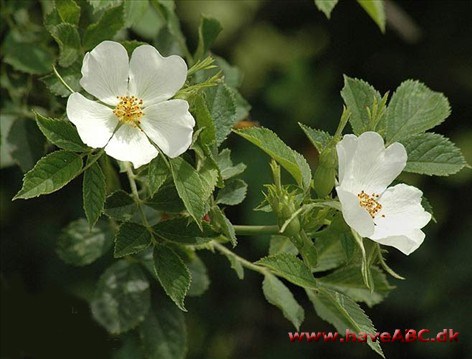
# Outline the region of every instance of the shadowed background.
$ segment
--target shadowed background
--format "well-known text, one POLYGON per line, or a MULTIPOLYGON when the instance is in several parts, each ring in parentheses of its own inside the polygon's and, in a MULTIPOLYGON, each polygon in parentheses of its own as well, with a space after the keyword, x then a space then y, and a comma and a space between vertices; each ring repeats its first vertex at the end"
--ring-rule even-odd
MULTIPOLYGON (((381 92, 392 91, 407 78, 418 79, 432 89, 444 93, 451 103, 452 114, 446 122, 433 130, 451 138, 463 151, 469 163, 472 159, 471 97, 472 89, 472 3, 464 1, 396 1, 387 5, 392 21, 383 35, 356 2, 340 1, 329 21, 315 7, 312 0, 301 1, 178 1, 177 6, 190 47, 195 48, 199 13, 210 15, 221 21, 224 29, 214 47, 214 52, 240 68, 244 74, 241 92, 253 106, 250 119, 275 131, 287 143, 305 155, 312 165, 316 165, 316 152, 305 138, 297 122, 333 132, 342 110, 342 100, 339 93, 343 85, 343 74, 366 80, 381 92)), ((1 358, 108 358, 120 344, 92 320, 87 303, 78 297, 87 297, 93 288, 80 278, 88 278, 92 282, 110 259, 104 258, 86 268, 73 268, 62 263, 54 252, 59 230, 74 219, 82 216, 80 184, 77 180, 58 193, 34 200, 9 202, 20 186, 22 174, 17 167, 1 169, 0 203, 1 207, 1 358)), ((388 258, 389 264, 408 280, 390 280, 397 287, 384 302, 372 308, 364 307, 379 331, 428 328, 434 333, 448 327, 460 332, 459 343, 398 343, 382 345, 387 358, 464 358, 472 352, 470 328, 472 271, 469 256, 472 251, 471 179, 472 171, 465 169, 459 174, 446 178, 406 175, 401 179, 422 189, 432 204, 437 223, 430 223, 425 230, 427 237, 420 249, 408 257, 392 249, 388 258)), ((201 297, 187 299, 187 319, 189 342, 189 358, 254 358, 377 357, 363 344, 289 343, 287 332, 295 330, 276 308, 266 302, 262 293, 260 276, 247 271, 244 281, 238 280, 225 258, 215 254, 201 252, 212 282, 209 291, 201 297)), ((248 166, 244 178, 249 184, 248 197, 242 205, 227 213, 234 224, 273 224, 272 216, 251 210, 262 200, 262 184, 270 181, 267 157, 249 143, 233 136, 226 142, 236 160, 244 161, 248 166)), ((267 253, 268 237, 241 237, 236 252, 249 259, 256 259, 267 253)), ((302 331, 327 331, 335 329, 317 317, 303 292, 291 287, 307 313, 302 331)), ((138 32, 130 35, 139 39, 138 32)))

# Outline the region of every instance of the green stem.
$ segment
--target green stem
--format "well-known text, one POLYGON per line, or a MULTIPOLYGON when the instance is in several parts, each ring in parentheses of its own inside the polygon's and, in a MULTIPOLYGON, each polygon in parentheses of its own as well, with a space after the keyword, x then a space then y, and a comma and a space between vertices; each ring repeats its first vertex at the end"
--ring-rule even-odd
POLYGON ((381 265, 383 269, 393 277, 397 279, 404 280, 405 278, 398 274, 389 267, 386 263, 381 252, 380 245, 378 244, 376 244, 378 257, 381 265))
MULTIPOLYGON (((104 149, 100 149, 94 156, 91 160, 89 156, 89 159, 86 164, 85 167, 84 166, 79 174, 79 175, 81 174, 91 167, 94 163, 98 161, 103 154, 104 153, 104 149)), ((84 154, 83 153, 82 158, 86 155, 84 154)))
POLYGON ((133 172, 129 162, 126 162, 125 165, 126 171, 130 186, 132 194, 138 207, 143 223, 149 231, 150 229, 151 231, 151 227, 148 222, 146 216, 142 207, 142 202, 140 198, 135 179, 135 175, 133 172))
POLYGON ((214 248, 218 250, 221 253, 228 256, 231 256, 241 263, 242 266, 248 269, 259 273, 263 275, 265 275, 269 274, 269 271, 265 268, 257 265, 237 255, 233 252, 224 246, 219 243, 215 242, 212 243, 212 244, 214 248))
POLYGON ((140 200, 136 182, 135 180, 135 176, 133 172, 129 163, 127 162, 125 165, 127 175, 132 193, 135 198, 139 203, 140 201, 140 200))
POLYGON ((275 160, 271 160, 270 165, 272 172, 275 186, 279 189, 283 188, 282 187, 281 182, 281 176, 280 167, 275 160))
POLYGON ((252 226, 254 225, 234 225, 233 227, 236 233, 236 235, 250 235, 271 234, 279 234, 280 232, 278 225, 252 226))
POLYGON ((343 129, 347 124, 348 121, 351 114, 347 109, 345 106, 343 109, 343 112, 341 116, 340 122, 336 131, 334 137, 339 139, 341 137, 343 129))
POLYGON ((54 65, 52 67, 55 74, 64 86, 72 93, 76 92, 69 86, 58 72, 54 65))

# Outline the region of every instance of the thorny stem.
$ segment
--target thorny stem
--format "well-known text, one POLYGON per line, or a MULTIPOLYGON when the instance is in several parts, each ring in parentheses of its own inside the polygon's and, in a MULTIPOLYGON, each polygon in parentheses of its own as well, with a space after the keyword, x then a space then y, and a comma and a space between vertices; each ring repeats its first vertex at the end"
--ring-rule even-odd
POLYGON ((269 274, 269 271, 265 268, 257 265, 237 255, 233 252, 221 244, 213 241, 212 246, 216 249, 221 253, 225 255, 230 256, 237 260, 244 267, 250 270, 255 271, 263 275, 265 275, 269 274))

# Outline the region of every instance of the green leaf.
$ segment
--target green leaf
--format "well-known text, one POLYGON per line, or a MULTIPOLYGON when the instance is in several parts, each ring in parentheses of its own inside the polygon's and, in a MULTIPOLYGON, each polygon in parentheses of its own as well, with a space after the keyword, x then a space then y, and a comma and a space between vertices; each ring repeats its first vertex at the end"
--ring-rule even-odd
POLYGON ((226 252, 222 254, 224 254, 230 263, 231 267, 236 273, 236 274, 240 280, 243 280, 244 278, 244 268, 241 263, 236 256, 232 253, 226 253, 226 252))
POLYGON ((94 297, 91 303, 92 314, 96 320, 112 334, 116 334, 125 332, 135 327, 143 321, 150 308, 150 285, 146 276, 138 265, 124 260, 119 260, 107 269, 99 279, 94 297))
POLYGON ((269 249, 269 255, 273 255, 281 253, 287 253, 292 255, 296 255, 298 254, 298 250, 297 249, 293 243, 288 237, 280 235, 272 235, 271 237, 269 249))
MULTIPOLYGON (((159 298, 153 304, 151 309, 143 322, 138 329, 141 341, 141 346, 146 358, 153 359, 185 359, 187 348, 187 335, 184 314, 176 308, 174 304, 164 298, 159 298)), ((129 358, 134 359, 134 356, 129 358)))
POLYGON ((167 26, 165 30, 167 30, 165 36, 166 40, 172 39, 175 44, 180 48, 180 53, 186 56, 190 56, 190 55, 185 42, 185 38, 181 30, 179 17, 175 14, 175 4, 174 0, 151 0, 151 3, 154 7, 162 16, 166 20, 167 26))
POLYGON ((466 162, 459 148, 454 145, 450 140, 441 135, 433 133, 423 133, 412 136, 407 139, 399 141, 405 146, 408 156, 407 163, 404 171, 428 175, 447 176, 456 173, 466 166, 466 162))
POLYGON ((238 67, 230 65, 225 59, 214 54, 210 55, 215 61, 219 69, 223 72, 224 77, 224 81, 231 89, 237 88, 241 85, 243 78, 242 71, 238 67))
POLYGON ((314 272, 322 272, 336 268, 347 263, 352 259, 352 255, 355 247, 355 241, 348 226, 344 221, 341 214, 337 214, 333 219, 330 226, 325 230, 318 234, 316 234, 315 245, 318 255, 318 261, 314 272))
POLYGON ((111 355, 111 359, 146 359, 143 352, 139 338, 134 332, 129 333, 120 337, 121 341, 121 345, 118 349, 114 349, 111 355))
POLYGON ((233 206, 239 204, 243 201, 246 196, 247 190, 247 183, 240 179, 236 179, 227 182, 224 188, 219 191, 216 201, 215 203, 228 205, 233 206))
POLYGON ((357 0, 358 2, 379 27, 382 32, 385 32, 386 16, 384 7, 383 0, 357 0))
POLYGON ((124 1, 124 18, 126 27, 130 27, 140 22, 142 18, 149 9, 149 1, 145 0, 141 0, 137 1, 124 1))
POLYGON ((99 161, 100 165, 105 176, 106 186, 106 192, 107 196, 111 194, 116 191, 121 189, 121 185, 120 181, 119 176, 112 160, 111 157, 105 156, 100 156, 99 161))
POLYGON ((317 284, 312 274, 307 266, 296 256, 285 253, 278 254, 265 257, 256 262, 256 264, 264 266, 272 270, 276 274, 299 286, 307 288, 317 288, 317 284))
POLYGON ((318 255, 316 248, 312 240, 306 236, 300 236, 299 238, 293 237, 292 238, 293 243, 296 245, 298 250, 306 265, 312 270, 317 267, 318 255))
POLYGON ((380 104, 382 100, 379 92, 365 81, 354 78, 349 78, 348 76, 344 76, 344 86, 341 92, 341 95, 345 103, 347 108, 351 113, 349 121, 353 130, 354 134, 358 135, 370 129, 369 117, 369 113, 367 109, 372 107, 375 101, 380 104))
POLYGON ((49 50, 38 43, 29 43, 17 41, 11 32, 4 41, 2 47, 3 61, 12 66, 19 71, 31 74, 45 74, 50 72, 55 58, 49 50))
POLYGON ((324 131, 311 128, 301 123, 299 123, 300 128, 301 127, 305 134, 316 149, 317 149, 318 153, 321 153, 328 145, 332 140, 334 138, 330 134, 324 131))
POLYGON ((243 163, 239 163, 233 167, 233 163, 230 157, 231 153, 231 150, 226 148, 221 151, 216 158, 216 161, 221 173, 223 180, 226 180, 233 177, 243 173, 247 166, 243 163))
POLYGON ((115 239, 114 257, 117 258, 137 253, 147 248, 151 243, 151 235, 148 230, 144 226, 134 223, 125 222, 121 225, 115 239))
POLYGON ((164 244, 159 244, 155 246, 153 258, 155 273, 159 281, 166 293, 182 311, 186 311, 184 304, 185 297, 190 287, 191 277, 188 267, 185 264, 172 248, 164 244))
POLYGON ((288 319, 295 327, 298 330, 304 319, 304 310, 298 303, 288 288, 276 277, 270 274, 264 275, 263 288, 263 293, 268 302, 278 307, 283 313, 284 317, 288 319))
POLYGON ((330 18, 331 14, 332 11, 338 2, 338 0, 314 0, 316 7, 325 14, 328 19, 330 18))
POLYGON ((215 125, 212 118, 205 101, 201 95, 197 95, 195 99, 194 105, 195 107, 194 111, 197 124, 199 129, 203 129, 199 137, 201 139, 202 143, 210 145, 216 142, 216 132, 215 125))
POLYGON ((195 59, 200 59, 204 57, 207 53, 209 49, 216 39, 218 35, 221 31, 223 29, 219 21, 213 18, 202 16, 200 20, 200 23, 198 32, 199 36, 198 45, 195 55, 195 59))
POLYGON ((8 140, 8 135, 12 126, 16 119, 14 116, 6 114, 4 116, 2 113, 0 124, 0 168, 5 168, 14 165, 14 160, 11 154, 12 147, 8 140))
POLYGON ((187 294, 189 296, 199 296, 206 292, 210 284, 210 280, 208 276, 206 267, 202 260, 196 256, 191 260, 191 261, 187 263, 191 276, 192 280, 191 285, 187 294))
POLYGON ((434 215, 433 207, 432 206, 429 200, 424 196, 422 198, 421 204, 425 211, 431 214, 433 222, 437 223, 437 221, 434 215))
MULTIPOLYGON (((154 40, 158 41, 161 32, 168 32, 165 20, 161 14, 153 10, 155 9, 150 8, 149 11, 145 11, 138 21, 135 22, 132 26, 132 30, 140 37, 144 39, 154 40)), ((156 48, 162 53, 162 43, 158 43, 160 44, 156 44, 156 48)), ((166 42, 171 42, 174 40, 168 38, 166 42)))
POLYGON ((354 265, 341 268, 325 276, 317 279, 319 284, 342 293, 357 301, 365 302, 368 306, 372 306, 381 302, 394 287, 390 286, 385 276, 382 271, 375 267, 371 267, 371 271, 373 279, 375 291, 372 291, 365 286, 359 267, 354 265))
POLYGON ((116 33, 124 27, 124 14, 123 5, 106 10, 97 23, 92 24, 88 26, 85 32, 83 39, 83 46, 85 50, 91 49, 103 41, 112 39, 116 33))
MULTIPOLYGON (((148 44, 146 43, 141 41, 133 40, 128 40, 124 41, 119 41, 125 48, 129 56, 130 55, 131 55, 137 47, 148 44)), ((124 4, 126 5, 128 2, 124 4)))
POLYGON ((71 151, 80 152, 87 150, 87 147, 80 138, 76 128, 72 125, 70 121, 48 118, 36 113, 35 112, 36 121, 40 130, 48 140, 50 142, 60 148, 71 151))
POLYGON ((112 235, 109 228, 103 224, 99 222, 95 227, 91 228, 85 219, 79 219, 71 223, 63 229, 58 241, 56 250, 59 257, 66 263, 76 266, 82 266, 90 264, 105 254, 109 249, 112 243, 112 235))
MULTIPOLYGON (((63 79, 74 91, 78 92, 82 89, 79 82, 81 77, 80 69, 80 65, 77 61, 76 63, 66 68, 57 68, 57 70, 60 74, 63 79)), ((69 89, 64 86, 64 85, 54 73, 41 77, 40 79, 48 88, 54 95, 64 97, 68 97, 71 93, 69 89)))
POLYGON ((213 231, 209 224, 205 222, 202 223, 203 232, 194 221, 189 222, 189 218, 183 217, 178 217, 172 219, 160 222, 153 227, 153 229, 158 236, 170 241, 182 244, 198 245, 210 242, 219 236, 218 232, 213 231))
POLYGON ((176 189, 186 208, 189 213, 194 219, 197 224, 200 224, 205 212, 205 206, 207 198, 205 198, 205 194, 207 191, 199 175, 191 165, 181 158, 178 157, 170 160, 171 169, 176 189))
POLYGON ((148 166, 148 185, 149 195, 152 197, 161 187, 165 182, 169 174, 169 170, 165 162, 162 158, 162 156, 158 156, 151 161, 148 166))
POLYGON ((206 202, 213 192, 218 182, 219 174, 219 170, 215 161, 209 156, 204 159, 201 165, 198 172, 200 178, 203 185, 204 192, 202 195, 202 199, 206 202))
POLYGON ((106 183, 104 175, 99 164, 96 162, 88 168, 84 173, 83 182, 83 205, 86 216, 90 226, 93 227, 103 212, 106 196, 106 183))
MULTIPOLYGON (((376 331, 370 319, 360 307, 360 306, 347 296, 327 288, 319 288, 319 290, 307 290, 308 297, 312 302, 317 313, 322 319, 334 325, 334 326, 339 333, 345 333, 347 328, 356 333, 363 332, 369 334, 375 335, 376 331)), ((381 356, 384 357, 383 351, 377 341, 374 342, 369 338, 366 343, 376 352, 381 356)))
MULTIPOLYGON (((247 102, 247 100, 243 98, 239 91, 232 87, 228 87, 231 93, 234 98, 236 109, 235 121, 236 123, 240 121, 248 119, 249 113, 251 109, 251 105, 247 102)), ((225 77, 225 81, 226 83, 226 79, 225 77)))
POLYGON ((421 133, 436 126, 445 120, 450 114, 450 106, 446 97, 442 94, 431 90, 423 84, 417 81, 407 80, 399 86, 393 95, 389 104, 386 119, 386 138, 388 143, 403 140, 416 134, 421 133))
POLYGON ((45 28, 49 31, 52 27, 56 26, 64 22, 61 17, 58 11, 57 10, 57 6, 52 8, 49 12, 44 15, 43 20, 43 24, 45 28))
POLYGON ((27 119, 18 118, 12 124, 7 136, 7 142, 9 146, 9 152, 13 159, 21 168, 23 172, 31 170, 44 152, 44 142, 43 137, 34 122, 27 119))
POLYGON ((134 215, 138 210, 137 206, 133 198, 127 193, 121 190, 118 190, 109 195, 106 200, 104 208, 104 213, 111 218, 120 221, 128 221, 132 219, 134 215))
POLYGON ((23 179, 23 186, 13 199, 19 199, 17 198, 27 199, 54 192, 63 187, 73 179, 80 174, 82 167, 82 157, 74 153, 61 150, 52 153, 40 159, 36 164, 33 169, 28 172, 23 179))
POLYGON ((95 13, 101 10, 109 9, 109 8, 117 6, 121 4, 123 0, 87 0, 87 1, 93 8, 95 13))
POLYGON ((300 186, 306 190, 309 188, 311 180, 311 170, 304 157, 286 145, 275 133, 268 129, 264 128, 249 128, 249 129, 234 131, 239 135, 243 137, 258 147, 265 152, 291 174, 300 186))
POLYGON ((70 65, 76 61, 81 53, 81 45, 80 38, 77 26, 67 23, 61 23, 61 24, 54 26, 48 28, 52 36, 55 40, 59 46, 60 50, 59 65, 66 67, 70 65))
POLYGON ((146 205, 147 205, 157 210, 162 211, 166 213, 179 213, 185 210, 185 206, 180 197, 174 184, 166 184, 160 188, 156 194, 150 199, 146 201, 146 205))
POLYGON ((55 0, 56 9, 60 17, 63 22, 72 24, 73 25, 78 25, 80 17, 80 8, 75 1, 71 0, 55 0))
POLYGON ((234 96, 228 87, 224 83, 208 89, 206 99, 209 111, 213 119, 216 132, 216 140, 218 146, 226 139, 237 120, 236 115, 236 106, 234 96))
POLYGON ((222 211, 218 206, 213 206, 210 213, 211 221, 224 236, 229 239, 233 246, 233 247, 237 245, 237 240, 234 228, 232 224, 222 211))

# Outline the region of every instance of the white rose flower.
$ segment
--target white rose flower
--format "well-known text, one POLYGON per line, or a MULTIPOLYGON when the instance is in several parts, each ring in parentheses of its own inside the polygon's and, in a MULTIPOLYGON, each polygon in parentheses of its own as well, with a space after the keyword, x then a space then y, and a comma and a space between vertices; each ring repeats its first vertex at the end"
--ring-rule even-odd
POLYGON ((403 145, 395 142, 385 149, 383 138, 376 132, 366 132, 357 137, 353 135, 345 135, 341 141, 336 146, 339 164, 339 182, 336 190, 341 203, 343 216, 348 225, 361 235, 381 244, 395 247, 406 255, 410 254, 420 246, 426 235, 420 230, 431 220, 431 214, 425 211, 421 204, 422 192, 415 187, 403 184, 388 187, 391 183, 404 169, 407 159, 407 154, 403 145))
POLYGON ((67 104, 67 117, 77 128, 80 137, 84 143, 93 148, 104 148, 107 154, 119 160, 132 162, 135 168, 148 163, 158 155, 158 151, 151 141, 165 154, 173 158, 178 156, 187 150, 191 143, 195 121, 190 113, 187 101, 176 99, 169 100, 184 85, 187 74, 187 66, 184 60, 178 56, 163 57, 154 47, 147 45, 137 47, 129 60, 126 50, 120 43, 105 40, 85 55, 81 71, 83 76, 80 81, 81 86, 100 101, 91 101, 79 93, 74 93, 69 96, 67 104))

